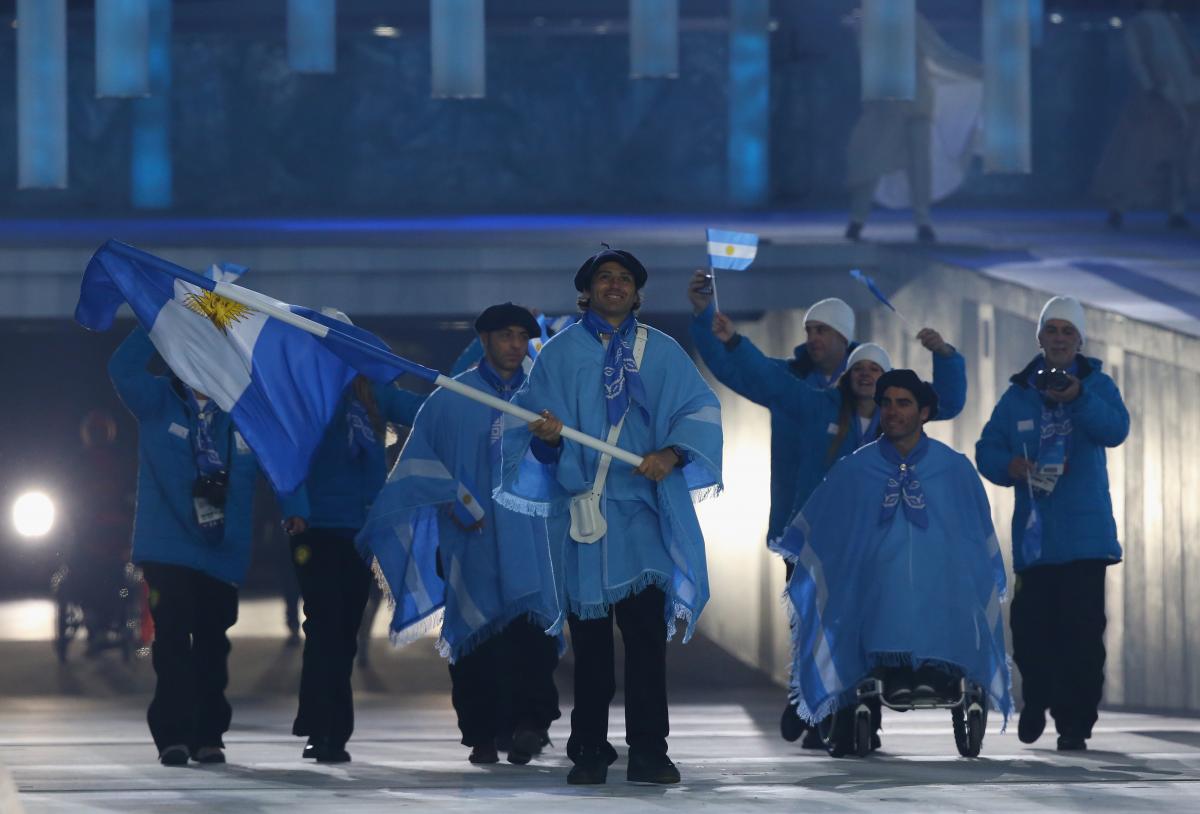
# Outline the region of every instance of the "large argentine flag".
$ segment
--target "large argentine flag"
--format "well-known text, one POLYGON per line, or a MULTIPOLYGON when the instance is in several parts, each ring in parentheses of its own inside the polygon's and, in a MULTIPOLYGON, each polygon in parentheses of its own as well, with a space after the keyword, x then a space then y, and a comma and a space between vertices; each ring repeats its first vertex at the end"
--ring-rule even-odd
MULTIPOLYGON (((394 356, 390 362, 363 351, 387 346, 375 336, 309 309, 260 298, 327 327, 327 336, 318 337, 214 293, 214 281, 135 248, 110 240, 95 253, 85 271, 75 317, 82 326, 97 331, 108 330, 121 303, 128 303, 172 371, 189 386, 208 395, 232 417, 279 494, 291 493, 306 477, 311 456, 356 369, 377 381, 389 381, 408 371, 433 381, 437 373, 394 356)), ((227 282, 229 277, 214 273, 218 282, 227 282)))
POLYGON ((727 270, 744 270, 749 268, 756 256, 758 241, 757 234, 727 231, 709 228, 707 232, 707 248, 711 268, 727 270))

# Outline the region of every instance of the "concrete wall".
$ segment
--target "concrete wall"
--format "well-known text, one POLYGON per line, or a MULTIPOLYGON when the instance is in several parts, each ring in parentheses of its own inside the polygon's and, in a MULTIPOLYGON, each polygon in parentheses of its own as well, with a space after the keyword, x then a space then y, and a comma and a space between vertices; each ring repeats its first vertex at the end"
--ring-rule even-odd
MULTIPOLYGON (((1200 440, 1200 340, 1089 308, 1089 355, 1100 358, 1123 392, 1133 422, 1128 441, 1108 455, 1113 502, 1126 561, 1108 570, 1107 705, 1200 711, 1200 623, 1188 625, 1200 602, 1200 476, 1194 456, 1200 440)), ((708 541, 713 600, 702 622, 703 630, 744 661, 759 666, 781 681, 786 679, 788 656, 786 617, 780 599, 783 586, 783 566, 763 549, 768 501, 769 429, 766 411, 716 385, 726 417, 726 496, 702 509, 708 541)), ((1035 320, 1047 295, 967 271, 944 266, 907 270, 912 278, 891 299, 913 323, 935 327, 963 352, 968 364, 970 392, 965 412, 952 422, 933 426, 930 434, 973 457, 973 446, 1009 378, 1036 354, 1035 320)), ((882 308, 859 310, 859 339, 879 342, 889 349, 897 366, 910 366, 926 377, 932 372, 928 353, 906 336, 903 324, 882 308)), ((773 355, 787 355, 803 333, 803 310, 772 311, 756 322, 740 324, 740 330, 773 355)), ((993 519, 1009 563, 1012 491, 985 484, 993 507, 993 519)))

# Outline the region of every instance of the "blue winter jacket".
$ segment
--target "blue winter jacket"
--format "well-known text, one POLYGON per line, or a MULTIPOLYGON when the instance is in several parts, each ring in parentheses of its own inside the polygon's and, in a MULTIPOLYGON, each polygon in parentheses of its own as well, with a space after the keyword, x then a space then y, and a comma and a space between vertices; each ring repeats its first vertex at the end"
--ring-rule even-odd
MULTIPOLYGON (((771 506, 768 525, 768 541, 780 536, 791 515, 800 475, 811 468, 804 440, 810 434, 803 423, 777 404, 768 380, 803 381, 815 388, 827 387, 831 383, 815 366, 803 344, 796 347, 792 359, 767 359, 769 369, 766 375, 749 375, 738 366, 736 358, 711 331, 715 310, 711 304, 707 309, 694 317, 690 326, 691 337, 701 357, 716 379, 739 395, 770 410, 771 442, 771 506)), ((739 344, 750 344, 743 336, 739 344)))
POLYGON ((997 404, 976 445, 976 463, 981 475, 997 485, 1015 488, 1015 507, 1012 525, 1014 571, 1018 572, 1033 566, 1092 559, 1116 562, 1122 558, 1112 508, 1106 462, 1106 448, 1119 446, 1128 434, 1130 418, 1115 382, 1101 370, 1101 361, 1078 356, 1077 363, 1082 392, 1067 408, 1074 428, 1068 440, 1066 469, 1050 496, 1036 498, 1042 522, 1042 555, 1036 562, 1025 562, 1021 545, 1030 511, 1030 490, 1024 481, 1018 483, 1011 478, 1007 469, 1013 457, 1037 458, 1043 398, 1029 383, 1030 374, 1043 364, 1040 354, 1022 371, 1012 377, 1010 385, 997 404))
MULTIPOLYGON (((301 517, 309 527, 359 529, 364 525, 368 511, 387 478, 384 439, 381 435, 376 445, 356 456, 352 454, 346 413, 353 397, 353 384, 346 389, 330 423, 312 458, 307 479, 296 491, 281 500, 284 518, 301 517)), ((381 416, 387 422, 410 426, 426 396, 400 389, 392 385, 373 384, 373 393, 381 416)))
MULTIPOLYGON (((757 378, 774 411, 786 413, 804 429, 797 442, 801 449, 802 467, 795 475, 795 491, 787 520, 800 510, 834 463, 875 438, 859 439, 854 423, 834 451, 830 449, 838 435, 842 393, 837 387, 819 389, 799 379, 773 375, 776 361, 767 357, 749 340, 743 339, 727 354, 745 377, 757 378)), ((933 387, 938 397, 938 408, 935 420, 949 420, 961 413, 966 401, 967 383, 964 357, 956 351, 949 356, 933 354, 933 387)))
POLYGON ((249 565, 252 536, 252 501, 258 470, 257 459, 236 430, 229 415, 218 410, 212 424, 213 443, 226 465, 228 477, 223 538, 214 541, 206 537, 196 519, 192 491, 198 472, 193 441, 198 419, 182 384, 172 377, 152 375, 146 367, 157 351, 145 331, 139 326, 125 339, 109 361, 109 374, 121 399, 138 421, 138 480, 132 558, 135 563, 152 562, 190 567, 229 584, 242 583, 249 565))

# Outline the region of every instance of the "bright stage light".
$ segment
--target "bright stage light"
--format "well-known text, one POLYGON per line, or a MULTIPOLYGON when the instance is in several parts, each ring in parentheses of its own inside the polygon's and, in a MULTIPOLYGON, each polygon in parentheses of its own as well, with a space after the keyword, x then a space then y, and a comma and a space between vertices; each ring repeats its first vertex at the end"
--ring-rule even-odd
POLYGON ((400 36, 400 30, 396 27, 385 25, 378 25, 373 28, 372 32, 376 37, 392 38, 396 38, 400 36))
POLYGON ((44 492, 34 491, 21 494, 13 504, 12 516, 15 529, 22 536, 28 538, 40 538, 49 533, 53 526, 55 518, 55 507, 53 501, 44 492))

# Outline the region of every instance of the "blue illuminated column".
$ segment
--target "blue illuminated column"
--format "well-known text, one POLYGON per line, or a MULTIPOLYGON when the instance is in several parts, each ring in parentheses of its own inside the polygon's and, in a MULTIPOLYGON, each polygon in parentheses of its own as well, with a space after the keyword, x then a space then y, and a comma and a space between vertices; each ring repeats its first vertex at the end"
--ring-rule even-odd
POLYGON ((66 188, 68 179, 66 43, 66 0, 17 0, 17 114, 18 136, 18 188, 66 188))
POLYGON ((149 0, 96 0, 95 12, 96 60, 96 96, 101 97, 139 97, 149 94, 148 42, 149 12, 149 0))
POLYGON ((728 132, 727 187, 730 204, 742 207, 764 206, 769 195, 768 165, 770 68, 769 61, 769 0, 730 0, 729 128, 728 132))
POLYGON ((335 73, 336 67, 336 0, 288 0, 287 11, 287 37, 289 66, 295 71, 306 73, 335 73))
POLYGON ((144 209, 163 209, 172 206, 173 177, 170 145, 171 125, 171 52, 172 0, 150 0, 149 45, 150 96, 133 102, 133 118, 131 172, 132 202, 134 207, 144 209))
POLYGON ((484 0, 430 0, 431 25, 432 81, 431 95, 435 98, 484 98, 486 85, 484 0))
POLYGON ((1045 21, 1044 4, 1044 0, 1029 0, 1030 12, 1030 38, 1032 46, 1036 48, 1041 46, 1044 38, 1044 25, 1045 21))
POLYGON ((679 0, 630 0, 630 78, 674 78, 678 76, 678 54, 679 0))
POLYGON ((863 101, 880 100, 913 100, 916 95, 916 13, 915 0, 862 0, 862 28, 860 46, 862 97, 863 101))
POLYGON ((984 61, 984 168, 988 173, 1030 173, 1032 168, 1030 36, 1029 0, 984 0, 983 37, 984 61))

